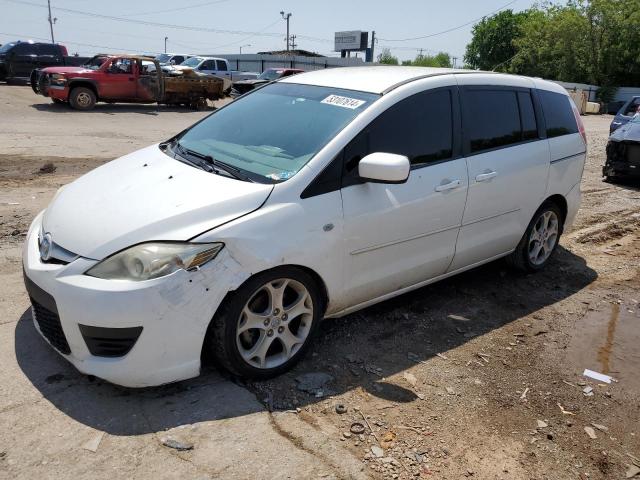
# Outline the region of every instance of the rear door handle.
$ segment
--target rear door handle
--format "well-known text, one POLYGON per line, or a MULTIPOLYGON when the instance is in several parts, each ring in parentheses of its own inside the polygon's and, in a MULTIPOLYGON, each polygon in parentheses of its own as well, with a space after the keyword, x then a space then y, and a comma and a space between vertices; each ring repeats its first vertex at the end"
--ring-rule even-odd
POLYGON ((475 177, 476 182, 481 182, 489 180, 497 176, 497 172, 495 171, 490 171, 492 172, 488 172, 480 174, 475 177))
POLYGON ((437 192, 441 192, 451 190, 456 188, 460 186, 461 185, 461 181, 457 179, 448 183, 439 185, 435 187, 435 191, 437 192))

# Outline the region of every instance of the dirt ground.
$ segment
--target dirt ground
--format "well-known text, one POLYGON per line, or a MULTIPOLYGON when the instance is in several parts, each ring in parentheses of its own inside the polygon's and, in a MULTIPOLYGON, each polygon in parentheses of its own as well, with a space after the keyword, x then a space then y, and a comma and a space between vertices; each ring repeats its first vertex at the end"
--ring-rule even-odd
POLYGON ((39 338, 32 325, 29 304, 21 279, 20 247, 32 217, 49 202, 56 189, 105 161, 170 136, 208 113, 151 106, 101 105, 93 112, 78 113, 34 95, 29 88, 0 85, 0 365, 0 478, 245 478, 622 479, 640 467, 640 184, 604 184, 600 175, 611 116, 584 117, 589 139, 589 154, 582 185, 583 204, 573 229, 565 234, 553 263, 542 273, 521 276, 497 262, 337 320, 327 320, 311 353, 292 372, 267 382, 241 384, 209 367, 198 379, 158 388, 131 391, 79 374, 39 338), (306 393, 295 378, 314 372, 327 374, 326 383, 306 393), (606 385, 582 376, 585 368, 612 375, 617 381, 606 385), (178 451, 161 444, 167 438, 193 444, 192 450, 178 451))

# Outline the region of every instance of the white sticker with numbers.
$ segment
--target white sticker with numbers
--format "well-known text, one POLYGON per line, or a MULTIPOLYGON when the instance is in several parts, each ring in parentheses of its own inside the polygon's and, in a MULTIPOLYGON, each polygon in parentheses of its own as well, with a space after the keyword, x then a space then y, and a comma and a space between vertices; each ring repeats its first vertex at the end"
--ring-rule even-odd
POLYGON ((335 95, 330 95, 321 101, 321 103, 334 105, 339 106, 345 108, 356 109, 365 103, 367 101, 347 97, 335 95))

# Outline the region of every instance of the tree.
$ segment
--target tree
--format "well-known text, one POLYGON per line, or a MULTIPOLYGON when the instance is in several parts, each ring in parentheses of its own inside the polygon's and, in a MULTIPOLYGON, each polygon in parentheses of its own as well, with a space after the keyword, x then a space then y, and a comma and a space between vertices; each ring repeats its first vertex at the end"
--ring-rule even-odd
POLYGON ((390 49, 388 48, 383 48, 381 52, 377 57, 378 63, 392 65, 398 65, 399 63, 398 58, 392 55, 390 49))
POLYGON ((415 60, 409 63, 409 64, 413 66, 434 67, 438 67, 451 68, 452 66, 451 58, 449 54, 444 52, 440 52, 434 56, 428 55, 418 55, 415 60))
POLYGON ((521 34, 521 27, 528 17, 529 12, 514 13, 509 9, 492 16, 483 18, 479 23, 474 25, 472 31, 473 37, 471 42, 467 45, 464 60, 467 66, 474 69, 507 71, 509 61, 517 52, 514 42, 521 34))

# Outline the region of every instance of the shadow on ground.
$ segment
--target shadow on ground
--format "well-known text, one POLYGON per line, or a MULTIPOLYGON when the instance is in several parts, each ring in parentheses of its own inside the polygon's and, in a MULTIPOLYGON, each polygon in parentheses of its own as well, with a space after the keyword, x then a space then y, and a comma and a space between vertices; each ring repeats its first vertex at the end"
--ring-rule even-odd
MULTIPOLYGON (((394 384, 379 381, 381 375, 390 376, 413 366, 416 361, 426 360, 571 296, 594 281, 598 276, 584 261, 561 247, 546 271, 533 275, 522 275, 508 270, 502 262, 496 262, 382 303, 341 319, 325 321, 314 348, 294 370, 268 382, 268 390, 286 392, 277 398, 260 398, 269 408, 285 409, 320 401, 313 396, 296 390, 294 378, 304 372, 328 371, 335 379, 326 389, 335 394, 360 387, 375 396, 402 403, 416 400, 415 393, 394 384), (363 366, 356 371, 353 363, 363 366)), ((135 435, 205 421, 245 415, 264 409, 247 390, 223 378, 216 372, 208 368, 196 379, 162 387, 142 389, 125 389, 80 374, 41 339, 32 325, 30 312, 26 311, 17 324, 15 335, 15 349, 20 368, 42 395, 61 411, 79 422, 115 435, 135 435)), ((244 385, 263 397, 265 382, 244 385)))

